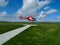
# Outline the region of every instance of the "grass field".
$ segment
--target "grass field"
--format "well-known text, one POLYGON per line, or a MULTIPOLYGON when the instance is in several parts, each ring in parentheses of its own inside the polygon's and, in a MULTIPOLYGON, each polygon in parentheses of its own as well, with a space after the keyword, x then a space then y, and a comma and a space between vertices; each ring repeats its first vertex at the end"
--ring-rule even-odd
POLYGON ((24 25, 19 25, 8 23, 9 24, 5 23, 0 23, 0 34, 10 31, 14 29, 22 27, 24 25))
MULTIPOLYGON (((60 45, 60 23, 37 23, 38 26, 33 26, 28 29, 25 31, 21 33, 7 42, 4 44, 2 45, 60 45)), ((13 26, 15 26, 14 24, 13 26)), ((20 24, 21 24, 21 23, 20 22, 20 24)), ((1 27, 1 26, 0 25, 0 27, 1 27)), ((18 27, 19 27, 19 26, 18 25, 18 27)), ((0 30, 0 32, 1 32, 1 31, 0 30)))

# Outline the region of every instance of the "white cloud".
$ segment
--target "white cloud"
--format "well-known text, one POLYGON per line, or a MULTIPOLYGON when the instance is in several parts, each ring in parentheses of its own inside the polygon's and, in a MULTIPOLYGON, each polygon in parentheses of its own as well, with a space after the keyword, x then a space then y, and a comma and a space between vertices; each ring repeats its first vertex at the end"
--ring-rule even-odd
POLYGON ((58 16, 54 18, 56 19, 54 20, 60 20, 60 16, 58 16))
POLYGON ((36 17, 41 18, 43 18, 48 15, 51 14, 55 13, 56 12, 58 11, 55 9, 51 9, 47 11, 42 11, 38 14, 40 15, 36 17))
POLYGON ((0 13, 0 17, 4 17, 7 16, 7 12, 5 11, 1 12, 0 13))
POLYGON ((57 12, 57 10, 55 9, 51 9, 47 11, 46 14, 51 14, 57 12))
POLYGON ((42 18, 46 16, 46 12, 42 11, 38 14, 40 15, 36 17, 38 18, 42 18))
POLYGON ((4 12, 0 12, 0 21, 9 21, 12 19, 9 20, 9 16, 6 11, 2 11, 4 12))
POLYGON ((47 7, 44 8, 44 10, 47 10, 51 8, 47 6, 47 7))
POLYGON ((7 0, 8 1, 4 0, 0 0, 0 6, 3 7, 7 5, 9 1, 7 0))
POLYGON ((17 12, 20 16, 21 13, 23 16, 27 16, 32 15, 33 16, 37 16, 37 13, 36 12, 38 8, 40 9, 46 5, 50 3, 50 1, 46 0, 45 1, 33 0, 23 0, 23 4, 22 8, 17 11, 17 12))

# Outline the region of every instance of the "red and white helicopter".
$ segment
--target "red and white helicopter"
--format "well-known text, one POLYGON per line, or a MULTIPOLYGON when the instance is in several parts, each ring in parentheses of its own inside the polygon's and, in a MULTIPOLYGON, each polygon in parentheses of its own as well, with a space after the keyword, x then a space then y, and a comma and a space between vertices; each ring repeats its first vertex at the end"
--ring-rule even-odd
POLYGON ((34 17, 30 16, 29 16, 25 18, 21 15, 18 17, 21 19, 25 19, 29 21, 36 21, 36 19, 34 17))

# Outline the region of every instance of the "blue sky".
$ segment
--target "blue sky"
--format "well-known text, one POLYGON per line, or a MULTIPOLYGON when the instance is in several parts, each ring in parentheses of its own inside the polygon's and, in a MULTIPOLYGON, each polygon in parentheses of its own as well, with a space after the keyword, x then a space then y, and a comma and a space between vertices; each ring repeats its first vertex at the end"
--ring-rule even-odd
POLYGON ((7 6, 4 7, 0 6, 0 12, 5 11, 9 12, 8 13, 9 15, 10 13, 10 15, 14 13, 20 8, 21 8, 22 4, 22 0, 8 0, 8 2, 7 6))
POLYGON ((0 21, 9 21, 14 22, 18 21, 19 22, 24 21, 28 21, 26 20, 22 19, 24 20, 19 19, 19 15, 22 14, 24 17, 32 15, 30 16, 33 16, 35 18, 36 18, 37 23, 38 22, 42 22, 40 21, 47 22, 45 21, 50 22, 60 22, 60 7, 59 3, 60 5, 60 0, 32 0, 34 1, 30 0, 0 0, 0 21))

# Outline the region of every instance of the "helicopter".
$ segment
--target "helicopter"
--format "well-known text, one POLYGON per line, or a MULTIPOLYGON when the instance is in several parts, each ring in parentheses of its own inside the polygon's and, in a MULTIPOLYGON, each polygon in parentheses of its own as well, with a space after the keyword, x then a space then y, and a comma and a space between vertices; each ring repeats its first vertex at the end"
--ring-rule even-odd
POLYGON ((30 21, 35 21, 37 20, 33 17, 32 16, 24 17, 21 15, 19 17, 20 19, 24 19, 30 21))

